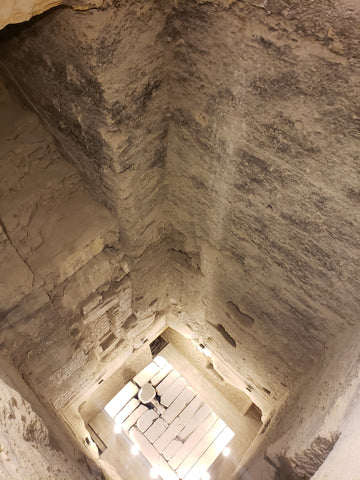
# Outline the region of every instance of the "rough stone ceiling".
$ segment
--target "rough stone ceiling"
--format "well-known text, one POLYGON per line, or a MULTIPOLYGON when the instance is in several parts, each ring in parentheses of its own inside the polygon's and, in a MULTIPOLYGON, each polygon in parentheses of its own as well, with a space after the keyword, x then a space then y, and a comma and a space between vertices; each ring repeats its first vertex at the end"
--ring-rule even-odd
POLYGON ((85 178, 92 194, 111 208, 119 222, 121 243, 130 264, 132 288, 132 308, 140 321, 153 298, 161 298, 161 307, 174 314, 240 373, 251 389, 268 390, 276 399, 324 355, 327 345, 359 319, 359 117, 359 12, 356 2, 313 2, 287 1, 243 2, 162 1, 105 2, 102 8, 81 12, 59 8, 17 29, 6 29, 1 47, 2 67, 47 124, 63 151, 85 178), (153 271, 161 272, 155 283, 153 271))
POLYGON ((3 0, 0 7, 0 29, 4 28, 6 25, 18 23, 26 21, 30 19, 34 16, 42 13, 54 7, 62 5, 71 7, 78 10, 86 10, 92 8, 100 7, 106 3, 102 0, 96 0, 92 1, 86 0, 3 0))

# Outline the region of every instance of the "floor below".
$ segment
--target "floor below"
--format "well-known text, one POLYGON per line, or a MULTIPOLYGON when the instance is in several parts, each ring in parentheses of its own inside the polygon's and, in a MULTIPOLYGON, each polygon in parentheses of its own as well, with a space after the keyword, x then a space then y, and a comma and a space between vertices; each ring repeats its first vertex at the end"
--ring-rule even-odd
MULTIPOLYGON (((219 388, 215 388, 211 381, 201 371, 201 366, 196 366, 173 345, 169 344, 160 353, 184 378, 191 389, 195 391, 198 397, 206 404, 234 431, 235 435, 229 445, 231 451, 229 456, 225 457, 221 455, 217 458, 208 471, 211 478, 219 480, 228 480, 260 428, 261 424, 251 408, 245 414, 246 405, 237 406, 222 394, 219 388)), ((133 456, 131 452, 131 442, 125 434, 115 434, 113 422, 103 409, 90 420, 89 424, 93 429, 94 436, 98 435, 97 442, 102 452, 99 458, 112 465, 124 480, 141 479, 150 478, 150 465, 141 455, 133 456)))

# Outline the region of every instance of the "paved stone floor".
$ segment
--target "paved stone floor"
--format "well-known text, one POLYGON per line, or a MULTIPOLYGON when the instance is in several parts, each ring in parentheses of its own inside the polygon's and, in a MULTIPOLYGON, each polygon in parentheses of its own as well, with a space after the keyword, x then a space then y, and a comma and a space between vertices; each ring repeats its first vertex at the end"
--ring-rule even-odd
POLYGON ((162 361, 154 362, 139 373, 122 390, 117 399, 110 401, 106 407, 107 413, 103 410, 89 423, 107 447, 101 455, 102 460, 110 462, 124 480, 150 478, 151 463, 156 464, 163 480, 180 478, 191 479, 198 479, 207 467, 211 478, 229 479, 259 428, 260 422, 249 415, 244 415, 226 398, 172 345, 168 345, 161 353, 162 361), (157 396, 152 400, 151 411, 138 400, 138 391, 145 384, 154 384, 157 396), (147 460, 141 454, 135 457, 131 453, 131 444, 136 444, 145 455, 147 460), (114 421, 123 424, 122 433, 117 435, 114 432, 114 421), (228 442, 231 451, 227 458, 220 454, 228 442), (198 422, 193 418, 190 422, 192 406, 198 416, 198 422), (208 432, 205 436, 201 434, 201 428, 208 432), (158 463, 160 449, 162 454, 160 465, 158 463), (186 420, 184 427, 180 420, 186 420), (231 429, 226 426, 231 424, 231 429))

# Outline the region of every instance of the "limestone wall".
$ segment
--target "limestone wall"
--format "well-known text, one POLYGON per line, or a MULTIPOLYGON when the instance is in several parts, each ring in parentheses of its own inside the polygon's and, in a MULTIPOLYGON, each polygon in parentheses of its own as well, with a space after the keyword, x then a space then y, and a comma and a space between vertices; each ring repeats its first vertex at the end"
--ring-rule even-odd
POLYGON ((166 150, 167 116, 167 89, 164 81, 162 31, 164 24, 164 15, 157 3, 140 2, 130 3, 125 2, 117 6, 81 12, 68 9, 56 9, 48 14, 45 19, 23 25, 20 30, 14 29, 4 33, 5 44, 9 46, 3 52, 3 66, 35 108, 47 122, 51 131, 59 141, 64 153, 91 185, 92 192, 104 201, 116 214, 119 220, 123 244, 132 254, 141 252, 151 244, 157 242, 162 235, 161 212, 163 199, 162 182, 166 150))
MULTIPOLYGON (((180 306, 191 315, 190 323, 200 332, 210 349, 221 350, 231 364, 247 378, 251 389, 264 387, 276 396, 321 358, 332 339, 354 323, 358 317, 357 230, 358 152, 358 56, 354 45, 359 46, 359 39, 355 32, 360 18, 336 7, 325 21, 318 15, 320 25, 315 26, 310 17, 321 10, 320 4, 310 13, 311 9, 296 2, 279 15, 238 2, 226 8, 215 5, 184 1, 178 3, 168 26, 172 56, 169 70, 171 118, 168 142, 167 173, 169 208, 168 219, 184 238, 179 249, 188 252, 190 259, 199 258, 199 273, 189 287, 173 292, 180 306), (343 45, 343 51, 335 51, 335 41, 343 45)), ((183 275, 187 278, 189 269, 182 268, 183 275)))
POLYGON ((61 5, 70 6, 77 9, 83 9, 92 8, 96 6, 99 7, 104 3, 104 0, 25 0, 3 0, 0 6, 0 29, 4 28, 6 25, 23 22, 52 8, 61 5))
MULTIPOLYGON (((151 2, 140 0, 132 2, 114 2, 106 7, 84 12, 60 8, 19 28, 5 29, 1 39, 1 66, 6 77, 37 112, 59 144, 56 149, 48 140, 26 154, 34 160, 19 161, 29 130, 17 153, 17 132, 10 131, 7 156, 15 152, 11 170, 5 171, 5 205, 1 212, 3 265, 17 294, 4 309, 5 348, 28 381, 57 408, 63 408, 75 395, 76 389, 85 391, 128 349, 147 341, 147 330, 166 315, 172 327, 207 346, 214 354, 214 365, 222 376, 249 394, 264 413, 264 431, 258 445, 262 460, 249 465, 257 480, 280 476, 279 455, 293 472, 297 454, 304 469, 312 447, 329 452, 332 436, 350 428, 347 413, 333 423, 334 406, 341 397, 341 375, 357 369, 346 349, 346 342, 355 336, 359 313, 359 132, 359 11, 352 1, 289 2, 285 1, 204 1, 151 2), (50 367, 43 367, 50 345, 54 353, 50 367), (66 219, 70 199, 75 213, 69 225, 66 219), (36 192, 26 186, 32 174, 36 192), (67 248, 56 252, 57 241, 67 248), (337 362, 342 365, 332 377, 337 362)), ((345 386, 349 409, 353 393, 350 379, 345 386)), ((346 447, 345 432, 331 454, 346 447)), ((5 283, 2 298, 8 298, 9 283, 5 283)))
POLYGON ((132 275, 121 247, 117 220, 106 207, 95 200, 84 187, 79 175, 72 166, 63 159, 50 135, 46 132, 36 116, 16 102, 1 82, 1 152, 0 156, 1 186, 0 218, 2 247, 0 255, 0 322, 2 350, 43 400, 53 407, 61 409, 80 391, 96 382, 121 352, 146 340, 147 330, 155 320, 155 314, 159 299, 151 296, 146 308, 138 309, 139 299, 134 292, 132 275))
POLYGON ((358 448, 358 406, 360 365, 359 330, 358 326, 339 341, 335 347, 329 350, 323 363, 302 381, 287 403, 277 414, 264 434, 260 435, 248 453, 244 468, 239 469, 238 475, 234 477, 244 480, 256 479, 263 480, 274 478, 296 480, 300 478, 322 480, 335 480, 341 478, 357 479, 359 474, 359 463, 355 453, 358 448))
POLYGON ((46 479, 57 480, 61 479, 88 480, 93 479, 106 480, 102 473, 74 444, 72 440, 64 435, 54 419, 49 423, 49 413, 39 417, 39 409, 43 408, 33 398, 36 408, 29 401, 32 393, 27 390, 26 386, 13 370, 1 359, 0 364, 0 387, 1 395, 0 404, 1 408, 0 423, 0 476, 2 480, 46 479))
MULTIPOLYGON (((4 37, 2 66, 48 123, 68 157, 85 176, 95 195, 111 206, 119 221, 123 244, 133 271, 142 270, 141 278, 134 273, 133 282, 139 312, 157 298, 158 284, 153 282, 154 267, 162 272, 162 286, 167 279, 170 309, 190 325, 194 333, 240 373, 248 390, 276 403, 299 378, 324 355, 328 344, 358 317, 358 283, 354 253, 359 247, 355 233, 359 219, 354 213, 357 204, 356 161, 358 148, 357 127, 357 99, 356 12, 347 4, 338 5, 321 24, 323 37, 308 10, 297 3, 282 9, 275 1, 265 9, 243 2, 218 3, 178 2, 172 6, 138 1, 89 12, 55 11, 44 18, 4 37)), ((311 14, 315 15, 326 7, 320 3, 311 14)))

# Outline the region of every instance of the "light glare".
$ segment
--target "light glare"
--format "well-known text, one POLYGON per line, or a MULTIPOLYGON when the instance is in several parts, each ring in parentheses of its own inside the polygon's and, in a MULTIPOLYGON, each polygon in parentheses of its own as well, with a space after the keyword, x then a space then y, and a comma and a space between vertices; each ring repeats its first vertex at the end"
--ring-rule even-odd
POLYGON ((223 453, 222 451, 223 456, 228 457, 230 455, 231 451, 229 447, 226 447, 223 451, 223 453))
POLYGON ((136 445, 132 445, 131 447, 131 451, 132 455, 136 456, 137 455, 139 454, 139 450, 137 446, 136 445))
POLYGON ((203 350, 203 352, 207 357, 211 357, 211 352, 205 347, 203 350))
POLYGON ((158 474, 157 470, 156 469, 152 469, 150 472, 150 477, 153 479, 157 479, 159 475, 158 474))
POLYGON ((202 475, 201 480, 210 480, 210 475, 206 470, 202 475))
POLYGON ((121 424, 115 424, 114 428, 114 432, 117 434, 120 434, 122 430, 122 428, 121 424))
POLYGON ((211 358, 211 353, 209 349, 202 344, 198 345, 198 348, 206 357, 211 358))

